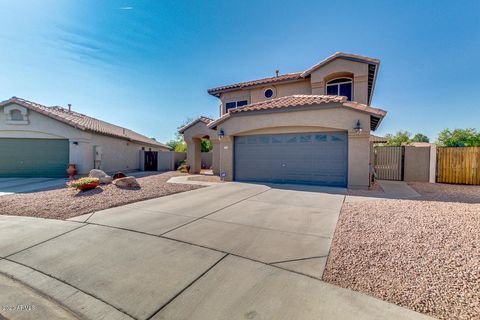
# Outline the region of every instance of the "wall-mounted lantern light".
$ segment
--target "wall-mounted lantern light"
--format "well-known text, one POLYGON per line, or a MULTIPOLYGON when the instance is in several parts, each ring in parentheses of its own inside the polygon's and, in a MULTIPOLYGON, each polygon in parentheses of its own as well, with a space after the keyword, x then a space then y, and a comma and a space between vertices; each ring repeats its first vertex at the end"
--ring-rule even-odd
POLYGON ((353 128, 355 132, 355 133, 360 134, 362 131, 363 130, 361 125, 360 120, 357 120, 357 122, 354 128, 353 128))
POLYGON ((224 130, 222 129, 224 128, 220 128, 218 131, 218 137, 220 140, 224 138, 225 134, 224 130))

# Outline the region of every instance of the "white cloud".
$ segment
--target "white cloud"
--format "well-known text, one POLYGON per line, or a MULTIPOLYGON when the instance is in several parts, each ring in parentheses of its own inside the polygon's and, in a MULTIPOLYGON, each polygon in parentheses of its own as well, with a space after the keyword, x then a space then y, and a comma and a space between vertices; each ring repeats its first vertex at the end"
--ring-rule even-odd
POLYGON ((124 7, 117 8, 120 10, 130 10, 134 9, 134 7, 128 6, 124 7))

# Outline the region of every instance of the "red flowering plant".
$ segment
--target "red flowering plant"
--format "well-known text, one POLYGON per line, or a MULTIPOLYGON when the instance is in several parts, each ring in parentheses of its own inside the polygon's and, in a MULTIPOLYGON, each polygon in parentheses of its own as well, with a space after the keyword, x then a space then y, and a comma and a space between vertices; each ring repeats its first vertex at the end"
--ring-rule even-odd
POLYGON ((68 187, 83 191, 96 188, 99 184, 99 178, 85 177, 77 180, 74 180, 67 183, 68 187))

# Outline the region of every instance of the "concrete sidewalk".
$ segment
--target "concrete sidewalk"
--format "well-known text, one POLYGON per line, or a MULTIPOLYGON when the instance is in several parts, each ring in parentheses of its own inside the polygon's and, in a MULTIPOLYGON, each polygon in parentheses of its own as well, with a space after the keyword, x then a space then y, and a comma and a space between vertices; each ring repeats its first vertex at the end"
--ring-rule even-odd
MULTIPOLYGON (((41 304, 38 312, 24 313, 0 311, 6 318, 39 319, 60 304, 65 318, 108 319, 371 319, 430 319, 425 316, 362 294, 328 284, 320 280, 329 250, 339 212, 345 197, 341 192, 321 188, 307 191, 280 189, 270 186, 235 183, 226 183, 85 215, 65 221, 20 217, 0 216, 0 269, 0 273, 18 282, 13 284, 0 276, 6 286, 14 287, 18 300, 41 304), (42 303, 42 296, 51 299, 51 305, 42 303)), ((12 302, 0 294, 0 304, 12 302)))

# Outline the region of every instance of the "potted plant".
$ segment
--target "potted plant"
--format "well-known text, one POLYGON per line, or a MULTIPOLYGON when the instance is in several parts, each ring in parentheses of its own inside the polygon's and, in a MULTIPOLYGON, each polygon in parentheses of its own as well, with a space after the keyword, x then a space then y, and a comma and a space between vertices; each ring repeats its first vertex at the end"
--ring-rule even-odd
POLYGON ((77 171, 76 164, 69 164, 67 170, 66 170, 68 174, 70 180, 74 180, 75 176, 77 173, 77 171))
POLYGON ((69 182, 67 184, 68 187, 78 189, 76 190, 84 191, 96 188, 99 184, 100 183, 98 178, 86 177, 80 179, 69 182))

